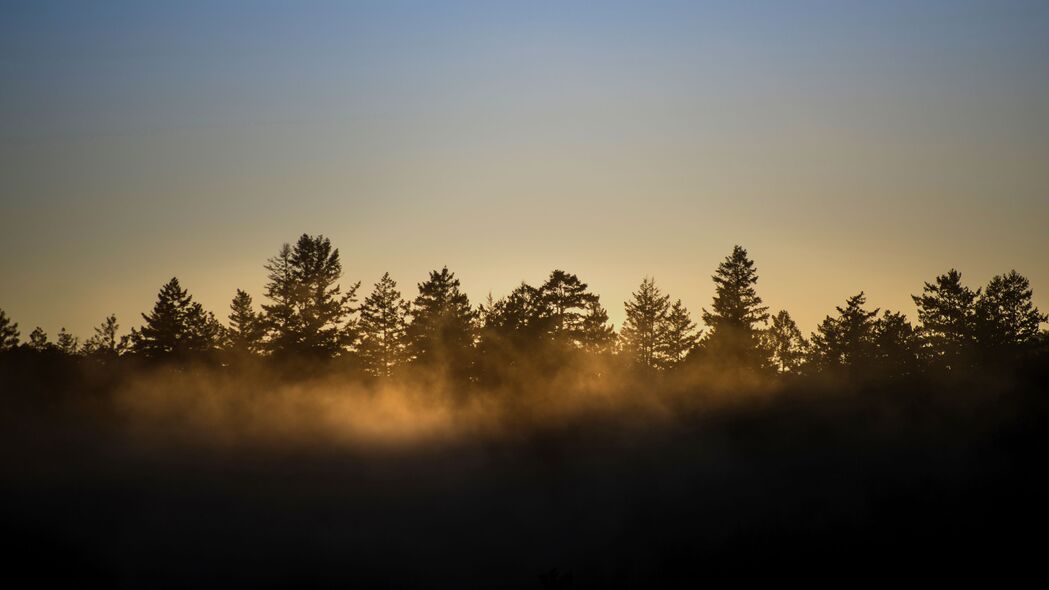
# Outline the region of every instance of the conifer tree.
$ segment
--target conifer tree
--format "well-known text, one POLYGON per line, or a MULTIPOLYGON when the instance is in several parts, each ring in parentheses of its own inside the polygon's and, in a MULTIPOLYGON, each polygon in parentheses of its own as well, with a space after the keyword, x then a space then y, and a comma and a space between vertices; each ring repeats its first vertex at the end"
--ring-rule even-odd
POLYGON ((523 282, 506 296, 497 300, 489 293, 487 301, 478 307, 478 322, 479 328, 476 349, 478 365, 477 377, 489 381, 498 381, 514 373, 516 368, 529 364, 533 370, 545 370, 535 364, 544 365, 554 359, 543 354, 549 342, 547 336, 550 319, 545 313, 545 308, 538 289, 523 282))
POLYGON ((65 327, 62 326, 56 340, 56 346, 58 350, 67 355, 76 355, 79 351, 79 339, 67 331, 65 327))
POLYGON ((502 317, 501 309, 505 304, 506 298, 495 299, 490 290, 485 301, 478 305, 476 315, 477 334, 476 349, 477 374, 480 380, 490 382, 496 380, 499 372, 512 365, 517 355, 504 355, 506 348, 502 331, 502 317))
POLYGON ((265 328, 261 315, 254 311, 252 297, 246 292, 237 288, 235 295, 230 304, 229 327, 226 331, 226 339, 229 349, 235 353, 252 355, 260 353, 263 348, 263 339, 265 328))
POLYGON ((981 348, 994 357, 998 357, 1034 346, 1038 339, 1041 324, 1049 320, 1033 303, 1033 292, 1027 278, 1012 270, 1008 274, 994 276, 976 302, 977 339, 981 348))
POLYGON ((50 346, 46 332, 42 328, 38 326, 30 334, 28 346, 33 350, 40 352, 47 350, 50 346))
POLYGON ((19 333, 17 323, 11 323, 10 319, 2 309, 0 309, 0 352, 13 349, 19 344, 19 333))
POLYGON ((270 259, 266 265, 269 281, 266 287, 266 293, 272 304, 263 306, 270 331, 269 346, 274 353, 329 357, 337 355, 356 339, 354 322, 349 319, 360 282, 350 285, 343 294, 337 280, 341 279, 342 269, 338 249, 333 249, 329 240, 323 236, 311 236, 303 234, 293 247, 284 244, 276 257, 270 259))
POLYGON ((270 352, 279 353, 298 349, 298 337, 302 330, 296 311, 296 302, 300 297, 300 287, 294 278, 292 263, 292 253, 291 246, 285 242, 281 247, 277 255, 269 259, 264 267, 267 272, 268 281, 265 287, 265 294, 271 303, 262 305, 264 316, 263 322, 268 335, 266 346, 270 352))
POLYGON ((497 301, 491 302, 484 309, 484 326, 493 330, 503 337, 512 339, 522 344, 534 344, 540 335, 546 332, 550 322, 540 290, 523 282, 507 296, 497 301))
POLYGON ((938 276, 933 283, 925 282, 922 296, 911 296, 917 307, 920 324, 920 334, 926 350, 935 365, 946 370, 961 370, 970 366, 975 359, 977 336, 976 300, 980 297, 980 290, 973 291, 961 284, 961 273, 952 268, 946 274, 938 276))
POLYGON ((753 261, 749 259, 745 249, 737 245, 732 252, 719 266, 713 278, 715 285, 715 294, 710 312, 703 308, 702 317, 710 331, 704 345, 708 353, 714 356, 736 361, 748 367, 757 368, 767 365, 760 339, 761 328, 769 319, 768 308, 763 306, 754 286, 759 279, 753 261))
POLYGON ((468 377, 472 364, 476 311, 472 309, 468 298, 460 289, 460 282, 446 266, 439 271, 430 271, 428 280, 418 284, 419 294, 411 305, 411 321, 407 329, 410 356, 418 364, 426 366, 445 366, 455 378, 468 377))
POLYGON ((539 298, 544 309, 544 316, 547 320, 546 330, 549 337, 554 341, 581 347, 583 338, 584 322, 592 301, 596 300, 597 296, 589 292, 587 284, 582 282, 576 275, 560 270, 554 270, 539 290, 539 298))
POLYGON ((397 367, 405 362, 407 357, 407 319, 410 307, 397 289, 397 283, 385 272, 372 292, 364 301, 360 309, 359 331, 360 339, 358 350, 367 372, 372 375, 382 377, 390 377, 397 367))
POLYGON ((607 354, 613 352, 617 337, 613 327, 609 322, 609 316, 597 297, 587 302, 587 308, 582 320, 579 339, 582 350, 592 354, 607 354))
POLYGON ((633 292, 631 300, 625 302, 626 318, 621 329, 620 335, 623 351, 636 365, 646 369, 654 369, 661 366, 661 341, 664 337, 663 328, 669 308, 669 296, 662 293, 652 278, 645 277, 637 291, 633 292))
POLYGON ((90 354, 102 354, 112 356, 120 355, 126 341, 118 337, 119 323, 118 325, 116 315, 112 314, 105 318, 102 324, 94 328, 94 335, 85 342, 84 347, 84 352, 90 354))
POLYGON ((656 358, 659 368, 668 369, 680 364, 696 346, 699 335, 696 331, 697 325, 692 321, 690 312, 686 309, 679 298, 668 309, 658 330, 658 354, 656 358))
POLYGON ((876 368, 880 375, 887 377, 905 377, 917 374, 921 368, 920 360, 921 350, 916 331, 903 313, 886 311, 875 323, 873 332, 876 360, 876 368))
POLYGON ((177 278, 172 278, 159 292, 157 301, 151 313, 142 315, 145 322, 141 329, 133 331, 131 340, 133 351, 149 358, 175 357, 210 351, 218 347, 222 334, 222 327, 211 313, 205 311, 180 284, 177 278))
POLYGON ((838 370, 855 371, 867 367, 874 357, 875 350, 874 333, 878 310, 869 311, 863 308, 866 302, 864 292, 860 293, 847 299, 845 307, 837 307, 838 317, 834 318, 827 316, 811 337, 810 362, 816 371, 833 371, 838 370))
POLYGON ((763 334, 766 349, 772 365, 779 373, 797 373, 802 365, 807 351, 808 343, 795 322, 786 310, 781 310, 772 317, 771 325, 763 334))

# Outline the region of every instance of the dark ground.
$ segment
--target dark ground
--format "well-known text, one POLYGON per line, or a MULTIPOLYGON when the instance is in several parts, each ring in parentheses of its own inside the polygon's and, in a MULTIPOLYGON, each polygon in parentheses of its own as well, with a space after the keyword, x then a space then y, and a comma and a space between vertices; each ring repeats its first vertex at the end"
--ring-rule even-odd
MULTIPOLYGON (((0 445, 0 521, 6 578, 30 580, 25 587, 60 581, 78 587, 237 587, 666 588, 749 581, 845 584, 966 581, 1017 582, 1042 578, 1046 561, 1048 400, 1044 371, 1006 386, 977 381, 948 385, 911 384, 848 393, 787 388, 771 402, 709 412, 685 413, 675 421, 638 423, 613 415, 579 419, 509 437, 494 436, 376 451, 324 445, 257 448, 186 443, 138 444, 119 425, 48 390, 72 387, 70 379, 22 374, 7 378, 0 445)), ((105 396, 105 385, 93 384, 83 396, 105 396)))

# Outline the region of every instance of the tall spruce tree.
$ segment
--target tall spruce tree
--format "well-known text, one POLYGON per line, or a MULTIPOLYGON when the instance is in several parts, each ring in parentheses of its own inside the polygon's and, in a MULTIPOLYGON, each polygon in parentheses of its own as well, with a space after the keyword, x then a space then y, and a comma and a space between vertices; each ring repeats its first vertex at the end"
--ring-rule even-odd
POLYGON ((669 295, 663 294, 652 278, 645 277, 638 290, 632 293, 632 298, 625 302, 626 317, 620 332, 622 351, 638 366, 645 369, 655 369, 662 366, 661 357, 662 332, 669 309, 669 295))
POLYGON ((355 324, 349 317, 353 310, 352 304, 360 283, 353 283, 343 294, 338 281, 343 273, 338 250, 332 248, 329 238, 302 234, 294 247, 284 244, 277 255, 265 264, 269 281, 266 286, 266 294, 272 304, 264 305, 269 333, 268 345, 273 354, 330 357, 337 355, 356 339, 355 324))
POLYGON ((430 271, 428 280, 418 284, 419 293, 411 305, 411 320, 407 329, 410 357, 419 365, 430 367, 442 366, 447 369, 453 378, 467 378, 472 370, 476 312, 472 309, 468 298, 460 289, 460 282, 446 266, 439 271, 430 271))
POLYGON ((663 369, 670 369, 682 362, 691 352, 697 344, 699 334, 696 330, 697 326, 692 320, 689 312, 678 298, 668 309, 658 330, 657 365, 663 369))
POLYGON ((230 351, 242 355, 251 355, 258 354, 263 351, 265 330, 262 316, 254 310, 251 296, 245 291, 238 289, 230 305, 229 326, 226 332, 226 342, 230 351))
POLYGON ((397 289, 397 283, 385 272, 370 295, 365 298, 360 310, 359 330, 360 338, 358 349, 366 371, 373 376, 388 377, 407 359, 407 319, 410 307, 397 289))
POLYGON ((182 288, 177 278, 173 278, 162 287, 152 311, 148 314, 142 314, 145 323, 141 328, 132 332, 131 345, 133 351, 148 358, 173 358, 202 353, 213 350, 218 346, 222 336, 222 327, 212 314, 205 312, 200 303, 194 301, 188 291, 182 288))
POLYGON ((12 323, 10 319, 2 309, 0 309, 0 352, 13 349, 18 346, 20 334, 17 323, 12 323))
POLYGON ((731 253, 718 267, 713 278, 715 285, 715 294, 710 312, 703 308, 702 317, 710 331, 703 345, 711 356, 735 362, 751 368, 760 368, 768 364, 761 343, 761 327, 769 320, 768 307, 763 306, 754 286, 758 280, 755 266, 743 247, 736 245, 731 253))
POLYGON ((836 306, 838 317, 827 316, 819 326, 811 338, 810 355, 809 363, 818 372, 844 371, 857 372, 868 367, 875 356, 875 348, 874 335, 878 310, 869 311, 864 308, 866 301, 864 293, 860 293, 847 299, 845 307, 836 306))
POLYGON ((587 307, 580 328, 579 345, 583 351, 593 354, 608 354, 614 351, 617 336, 613 327, 609 322, 609 317, 607 311, 600 303, 599 299, 596 297, 587 302, 587 307))
POLYGON ((977 339, 981 349, 993 358, 1000 359, 1008 358, 1017 352, 1035 346, 1038 340, 1041 324, 1049 320, 1033 303, 1033 292, 1027 278, 1012 270, 1008 274, 994 276, 975 303, 976 315, 977 339))
POLYGON ((917 307, 921 338, 928 356, 936 367, 951 371, 963 370, 972 366, 977 357, 977 317, 976 302, 980 295, 980 290, 973 291, 961 283, 961 273, 952 268, 946 274, 938 276, 933 283, 925 282, 922 296, 911 296, 917 307))
POLYGON ((295 279, 292 263, 292 252, 290 244, 284 243, 274 257, 270 258, 264 266, 268 281, 265 287, 265 294, 271 303, 262 305, 263 313, 263 324, 267 333, 266 347, 271 353, 279 354, 297 350, 299 346, 298 336, 302 331, 296 309, 296 303, 300 298, 300 286, 295 279))
POLYGON ((764 344, 773 367, 780 373, 797 373, 804 361, 808 346, 808 342, 803 336, 795 321, 786 310, 780 310, 772 319, 770 326, 763 334, 764 344))

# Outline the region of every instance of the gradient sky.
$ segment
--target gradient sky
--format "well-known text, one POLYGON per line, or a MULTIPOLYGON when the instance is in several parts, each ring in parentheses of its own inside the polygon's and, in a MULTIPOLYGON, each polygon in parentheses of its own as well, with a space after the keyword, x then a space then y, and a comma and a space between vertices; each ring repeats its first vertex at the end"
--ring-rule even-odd
POLYGON ((265 259, 303 232, 327 234, 342 252, 346 279, 370 286, 388 269, 409 297, 429 269, 448 264, 473 300, 505 294, 523 279, 538 284, 553 267, 575 272, 600 294, 618 329, 625 300, 646 274, 697 314, 712 298, 711 272, 736 242, 748 248, 760 271, 759 292, 773 309, 788 308, 806 332, 849 295, 865 289, 870 304, 915 313, 909 296, 953 265, 973 287, 1013 267, 1030 278, 1042 310, 1049 302, 1049 1, 844 2, 297 2, 33 2, 0 4, 0 306, 19 323, 24 337, 38 324, 53 337, 61 325, 86 338, 107 313, 116 312, 124 329, 138 325, 162 284, 173 275, 221 318, 238 286, 261 300, 265 259))

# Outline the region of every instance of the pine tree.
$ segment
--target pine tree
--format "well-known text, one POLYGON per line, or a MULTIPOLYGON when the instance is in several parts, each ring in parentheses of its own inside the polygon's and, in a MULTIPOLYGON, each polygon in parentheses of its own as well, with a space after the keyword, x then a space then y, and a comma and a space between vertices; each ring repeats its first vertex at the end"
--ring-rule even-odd
POLYGON ((661 368, 669 369, 681 363, 696 346, 699 335, 696 331, 697 326, 692 320, 689 312, 679 298, 668 309, 658 329, 657 365, 661 368))
POLYGON ((418 285, 419 293, 411 305, 411 321, 407 329, 410 356, 418 364, 426 366, 445 366, 454 377, 466 378, 471 370, 476 313, 471 307, 467 296, 461 292, 459 280, 445 267, 438 271, 431 271, 428 280, 418 285))
POLYGON ((652 278, 645 277, 638 290, 632 293, 632 298, 625 303, 626 318, 621 329, 620 336, 624 353, 637 365, 646 369, 655 369, 662 366, 661 357, 662 331, 669 309, 669 296, 662 293, 652 278))
POLYGON ((868 311, 863 308, 866 302, 864 292, 848 298, 845 308, 837 307, 838 317, 834 318, 827 316, 811 337, 810 362, 815 369, 822 372, 840 370, 854 372, 867 368, 875 356, 874 332, 878 310, 868 311))
POLYGON ((18 344, 20 335, 17 323, 12 323, 4 311, 0 308, 0 352, 14 349, 18 344))
POLYGON ((49 343, 47 334, 42 328, 38 326, 31 332, 29 340, 29 348, 38 352, 42 352, 49 349, 51 345, 49 343))
POLYGON ((361 307, 359 324, 360 340, 358 351, 363 361, 365 369, 370 375, 389 378, 397 367, 405 362, 407 357, 407 319, 410 307, 397 289, 397 283, 385 272, 372 292, 364 301, 361 307))
POLYGON ((500 336, 512 339, 520 343, 534 344, 538 337, 546 332, 550 322, 540 290, 523 282, 506 297, 490 303, 484 310, 484 326, 498 332, 500 336))
POLYGON ((927 352, 936 366, 949 370, 961 370, 970 366, 975 359, 977 331, 976 302, 980 295, 980 290, 973 291, 961 284, 961 274, 952 268, 948 273, 938 276, 933 283, 925 282, 922 296, 911 296, 918 309, 918 317, 921 324, 920 333, 927 352))
POLYGON ((596 296, 588 302, 586 311, 581 324, 579 341, 583 351, 593 354, 607 354, 613 352, 617 338, 614 328, 609 322, 609 315, 596 296))
POLYGON ((79 351, 79 339, 67 331, 65 327, 62 327, 57 337, 56 344, 57 349, 63 353, 69 355, 76 355, 79 351))
POLYGON ((268 335, 266 346, 270 352, 277 353, 295 350, 299 347, 298 337, 302 331, 296 311, 296 302, 300 297, 300 288, 295 279, 291 260, 292 254, 291 246, 285 242, 281 247, 277 255, 269 259, 264 266, 267 272, 268 282, 265 287, 265 294, 272 303, 262 305, 264 315, 263 322, 268 335))
POLYGON ((246 292, 237 288, 235 295, 230 304, 229 327, 226 331, 226 339, 229 349, 234 353, 251 355, 260 353, 263 348, 263 338, 265 330, 262 316, 254 311, 252 297, 246 292))
POLYGON ((270 331, 269 346, 274 353, 329 357, 337 355, 356 339, 354 322, 348 319, 353 310, 352 304, 360 282, 353 284, 343 294, 338 281, 343 273, 338 250, 332 248, 330 240, 322 236, 311 236, 303 234, 293 247, 284 244, 276 257, 270 259, 266 265, 269 281, 266 287, 266 295, 273 303, 263 306, 270 331))
POLYGON ((754 286, 759 279, 753 261, 749 259, 745 249, 737 245, 732 252, 719 266, 714 276, 715 292, 711 312, 703 308, 702 319, 711 330, 703 346, 714 356, 738 362, 745 366, 756 368, 768 365, 760 342, 761 328, 769 319, 768 308, 763 306, 754 286))
POLYGON ((160 291, 151 314, 141 314, 146 323, 141 329, 132 331, 132 347, 135 352, 150 358, 175 357, 213 350, 219 344, 222 334, 222 327, 211 313, 205 312, 200 304, 194 301, 187 291, 181 287, 177 278, 172 278, 160 291))
POLYGON ((478 306, 478 323, 479 327, 476 351, 478 366, 478 377, 489 382, 500 382, 504 379, 516 376, 516 369, 524 365, 531 370, 544 371, 548 361, 557 358, 542 354, 549 343, 547 336, 549 321, 538 289, 523 282, 507 296, 497 300, 489 293, 486 303, 478 306))
POLYGON ((773 367, 780 373, 797 373, 803 363, 807 350, 808 344, 794 320, 786 310, 780 310, 772 319, 770 327, 763 332, 765 347, 773 367))
POLYGON ((544 309, 544 316, 548 322, 546 326, 548 336, 554 341, 582 347, 583 334, 585 318, 591 302, 596 300, 597 296, 587 291, 588 287, 576 275, 560 270, 554 270, 539 290, 539 298, 544 309))
POLYGON ((112 314, 105 318, 102 324, 94 328, 95 334, 85 342, 84 347, 85 353, 92 354, 99 354, 113 356, 117 356, 123 352, 123 345, 127 343, 124 339, 118 337, 119 323, 118 325, 116 315, 112 314))
POLYGON ((981 348, 994 357, 1012 354, 1019 350, 1033 347, 1038 339, 1041 324, 1049 320, 1033 303, 1033 292, 1027 278, 1012 270, 1007 274, 993 277, 975 304, 977 329, 977 339, 981 348))
POLYGON ((921 367, 920 360, 921 350, 916 331, 903 313, 885 311, 882 317, 876 321, 873 332, 876 360, 876 367, 880 375, 891 378, 911 376, 920 372, 921 367))

